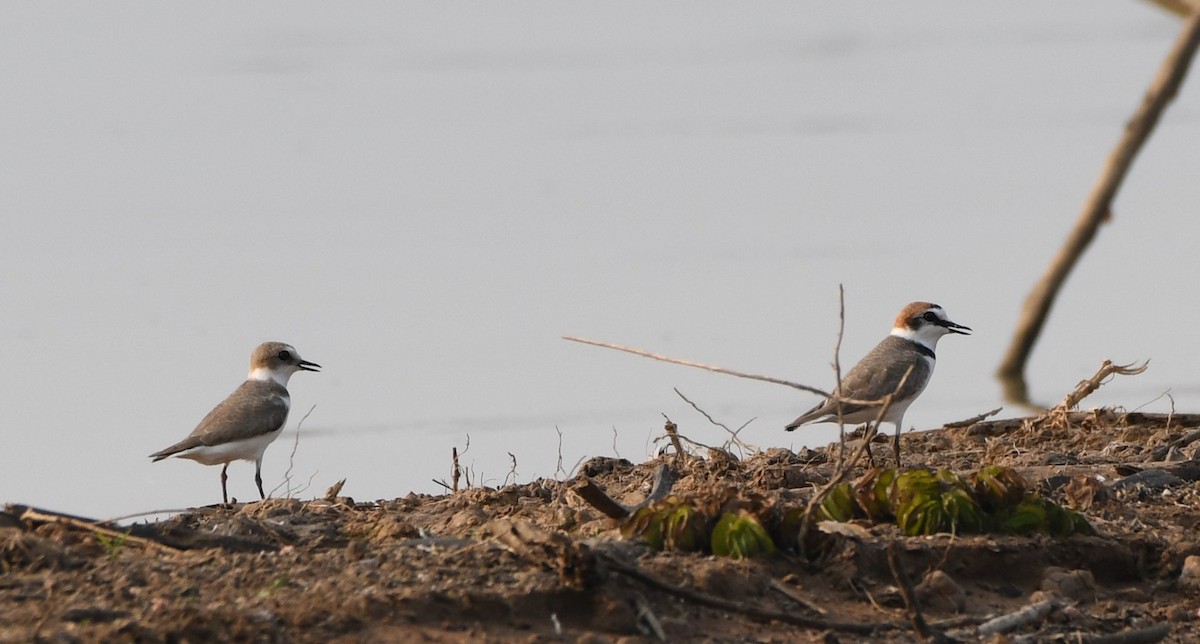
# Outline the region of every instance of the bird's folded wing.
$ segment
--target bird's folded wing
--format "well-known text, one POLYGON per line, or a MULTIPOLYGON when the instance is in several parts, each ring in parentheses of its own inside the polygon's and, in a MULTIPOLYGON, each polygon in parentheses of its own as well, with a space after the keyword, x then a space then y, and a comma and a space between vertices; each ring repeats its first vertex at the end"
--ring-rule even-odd
POLYGON ((842 385, 843 397, 862 402, 858 404, 843 404, 843 414, 871 407, 878 407, 886 396, 895 393, 898 400, 914 397, 922 391, 928 380, 930 369, 928 362, 924 360, 916 360, 910 363, 895 362, 872 369, 854 369, 845 378, 842 385), (914 366, 903 386, 897 390, 896 385, 908 369, 909 363, 914 366), (875 401, 880 401, 874 404, 864 404, 875 401))
POLYGON ((241 387, 210 411, 186 439, 149 456, 158 460, 195 447, 217 445, 236 440, 251 438, 280 429, 286 421, 289 409, 289 398, 285 388, 270 382, 246 381, 241 387))

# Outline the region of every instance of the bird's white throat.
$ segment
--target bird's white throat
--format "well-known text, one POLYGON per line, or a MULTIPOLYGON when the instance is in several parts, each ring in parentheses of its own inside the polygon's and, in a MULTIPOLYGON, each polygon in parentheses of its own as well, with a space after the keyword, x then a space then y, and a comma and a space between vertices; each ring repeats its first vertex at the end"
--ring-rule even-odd
POLYGON ((946 334, 946 330, 939 326, 927 325, 918 330, 914 330, 908 327, 896 327, 891 331, 891 335, 911 341, 924 347, 931 351, 935 351, 938 340, 946 334))
POLYGON ((249 372, 247 380, 268 381, 273 381, 286 388, 291 375, 294 373, 295 369, 288 369, 282 370, 265 367, 256 367, 249 372))

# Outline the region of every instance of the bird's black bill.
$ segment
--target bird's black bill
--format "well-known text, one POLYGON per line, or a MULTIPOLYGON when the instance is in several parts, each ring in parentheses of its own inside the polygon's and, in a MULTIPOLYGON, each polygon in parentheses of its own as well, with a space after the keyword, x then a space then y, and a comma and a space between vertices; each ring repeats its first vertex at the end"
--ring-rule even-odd
POLYGON ((950 333, 969 335, 972 330, 969 327, 946 320, 940 325, 944 326, 950 333))
POLYGON ((315 372, 320 370, 321 366, 319 364, 309 361, 301 360, 298 365, 300 370, 313 371, 315 372))

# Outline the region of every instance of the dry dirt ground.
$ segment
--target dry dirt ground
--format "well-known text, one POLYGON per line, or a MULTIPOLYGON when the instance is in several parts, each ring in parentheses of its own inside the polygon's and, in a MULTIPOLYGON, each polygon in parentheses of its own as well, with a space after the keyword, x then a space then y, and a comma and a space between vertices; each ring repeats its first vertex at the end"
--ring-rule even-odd
MULTIPOLYGON (((573 492, 585 477, 626 505, 644 499, 660 464, 676 471, 675 493, 703 495, 731 488, 773 501, 802 503, 834 473, 834 447, 797 453, 775 448, 739 458, 714 450, 689 459, 671 454, 641 465, 602 457, 586 462, 571 481, 542 480, 501 489, 468 489, 452 494, 361 503, 339 496, 309 501, 290 499, 201 508, 163 521, 110 531, 44 511, 11 505, 0 516, 0 641, 585 641, 916 641, 920 640, 1109 642, 1200 641, 1200 555, 1199 537, 1200 415, 1164 416, 1097 411, 1062 414, 1050 419, 990 421, 905 435, 905 464, 970 472, 987 463, 1013 466, 1048 497, 1081 510, 1099 533, 1094 536, 937 535, 905 538, 895 525, 856 521, 813 561, 788 552, 741 561, 693 553, 653 553, 641 541, 622 538, 615 524, 573 492), (1016 613, 1004 634, 988 619, 1016 613), (900 576, 889 565, 890 545, 900 576)), ((891 459, 888 443, 878 443, 875 456, 891 459)))

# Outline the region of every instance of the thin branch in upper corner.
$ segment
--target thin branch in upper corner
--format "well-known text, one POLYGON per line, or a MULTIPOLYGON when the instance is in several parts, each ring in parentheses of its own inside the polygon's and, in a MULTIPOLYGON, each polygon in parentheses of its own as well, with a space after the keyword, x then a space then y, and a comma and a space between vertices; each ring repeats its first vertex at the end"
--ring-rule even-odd
POLYGON ((1068 238, 1043 275, 1035 285, 1022 306, 1011 343, 996 372, 1005 389, 1006 398, 1019 402, 1028 402, 1028 388, 1025 378, 1025 369, 1030 355, 1059 292, 1086 249, 1098 233, 1100 226, 1112 219, 1112 205, 1136 157, 1149 138, 1170 102, 1178 95, 1196 51, 1200 46, 1200 10, 1193 10, 1133 116, 1126 123, 1116 147, 1111 151, 1098 180, 1091 190, 1068 238))
POLYGON ((631 347, 572 336, 562 336, 563 339, 599 347, 617 350, 665 362, 698 368, 717 373, 778 384, 813 393, 825 397, 830 396, 827 392, 813 387, 777 378, 748 373, 682 359, 674 358, 631 347))
POLYGON ((618 450, 617 445, 618 434, 615 426, 616 425, 612 426, 612 431, 613 439, 612 446, 614 453, 618 459, 622 458, 618 450))

